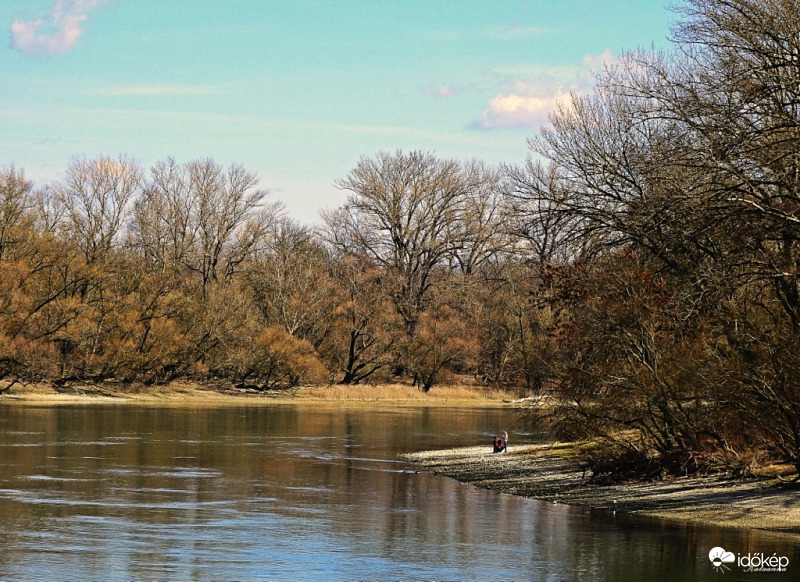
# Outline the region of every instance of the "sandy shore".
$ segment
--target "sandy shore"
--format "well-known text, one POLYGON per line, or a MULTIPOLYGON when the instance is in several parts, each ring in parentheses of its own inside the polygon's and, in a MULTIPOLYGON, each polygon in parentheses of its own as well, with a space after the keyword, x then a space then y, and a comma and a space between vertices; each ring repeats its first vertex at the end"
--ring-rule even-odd
POLYGON ((492 454, 490 445, 410 454, 403 457, 432 473, 447 476, 482 488, 555 502, 721 526, 758 528, 800 534, 800 488, 786 486, 777 480, 736 480, 722 476, 673 478, 654 482, 598 486, 589 484, 577 462, 559 455, 559 445, 515 446, 506 454, 492 454))

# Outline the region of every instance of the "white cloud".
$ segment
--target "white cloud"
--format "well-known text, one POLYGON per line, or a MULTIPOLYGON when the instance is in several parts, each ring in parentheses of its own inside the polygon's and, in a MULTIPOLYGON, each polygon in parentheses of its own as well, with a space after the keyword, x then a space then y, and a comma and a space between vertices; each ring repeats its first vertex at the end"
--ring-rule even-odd
POLYGON ((535 77, 520 78, 502 83, 500 92, 491 98, 487 108, 473 124, 474 128, 483 129, 512 128, 527 129, 537 129, 547 123, 549 114, 554 111, 559 104, 570 104, 572 94, 589 94, 594 86, 593 72, 612 62, 613 57, 609 49, 598 55, 586 55, 583 59, 583 66, 574 68, 568 73, 563 70, 560 74, 542 73, 535 77))
POLYGON ((41 53, 58 54, 64 53, 71 49, 83 32, 83 27, 88 18, 89 13, 108 0, 57 0, 54 5, 49 17, 26 20, 14 20, 11 25, 11 46, 27 54, 37 54, 41 53))
POLYGON ((515 88, 507 94, 498 94, 491 99, 487 108, 476 121, 475 126, 482 129, 511 128, 536 129, 546 123, 549 115, 556 107, 560 101, 568 101, 570 97, 570 92, 562 87, 554 86, 546 83, 529 85, 523 82, 517 82, 515 88))

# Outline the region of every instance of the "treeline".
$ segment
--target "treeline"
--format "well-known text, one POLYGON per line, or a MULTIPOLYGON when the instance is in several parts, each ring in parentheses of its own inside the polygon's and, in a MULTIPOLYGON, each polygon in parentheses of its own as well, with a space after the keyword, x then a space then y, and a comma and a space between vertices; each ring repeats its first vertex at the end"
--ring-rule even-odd
POLYGON ((324 214, 321 226, 312 228, 294 222, 257 187, 257 176, 237 164, 224 168, 209 158, 181 164, 168 158, 145 171, 128 158, 75 159, 60 182, 37 188, 13 165, 0 174, 0 377, 9 380, 164 382, 178 378, 217 379, 256 391, 325 382, 352 383, 407 379, 426 391, 453 376, 549 396, 551 419, 562 434, 614 441, 636 465, 678 472, 696 469, 704 455, 744 465, 760 455, 800 465, 800 4, 789 0, 689 0, 674 30, 675 51, 628 53, 598 76, 596 92, 553 111, 552 126, 529 140, 532 156, 522 168, 445 160, 425 152, 394 152, 363 158, 337 185, 350 194, 342 207, 324 214))
POLYGON ((477 162, 462 164, 422 152, 396 153, 363 158, 339 186, 352 192, 345 206, 325 215, 322 226, 311 228, 294 222, 257 187, 257 176, 237 164, 226 168, 208 158, 182 164, 167 158, 145 171, 129 158, 74 159, 58 182, 37 189, 14 165, 0 171, 0 379, 22 381, 160 383, 182 378, 223 381, 254 390, 277 389, 312 383, 409 380, 426 392, 438 382, 457 375, 489 384, 542 389, 541 350, 548 333, 530 299, 538 273, 507 226, 508 215, 501 189, 501 172, 477 162))

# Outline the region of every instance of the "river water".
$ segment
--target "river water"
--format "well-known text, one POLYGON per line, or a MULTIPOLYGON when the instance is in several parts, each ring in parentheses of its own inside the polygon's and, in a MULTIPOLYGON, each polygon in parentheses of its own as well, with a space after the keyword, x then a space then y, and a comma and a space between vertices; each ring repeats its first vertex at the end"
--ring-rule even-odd
POLYGON ((510 410, 409 408, 379 410, 359 407, 302 404, 237 407, 64 406, 49 408, 0 405, 0 580, 651 580, 800 580, 800 543, 796 537, 752 530, 697 527, 656 520, 639 519, 488 492, 441 477, 418 472, 397 457, 401 452, 489 443, 492 434, 508 429, 514 442, 537 442, 542 436, 523 431, 510 410), (717 545, 735 553, 787 557, 788 572, 745 573, 735 564, 726 572, 715 572, 707 553, 717 545))

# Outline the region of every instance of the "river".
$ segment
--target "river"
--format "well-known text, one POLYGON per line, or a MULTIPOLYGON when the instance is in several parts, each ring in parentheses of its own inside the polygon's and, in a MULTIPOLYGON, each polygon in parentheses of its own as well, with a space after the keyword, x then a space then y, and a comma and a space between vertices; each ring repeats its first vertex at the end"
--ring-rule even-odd
POLYGON ((489 443, 493 434, 508 429, 514 443, 537 442, 542 435, 525 432, 508 409, 388 408, 304 404, 237 407, 60 406, 56 407, 0 406, 0 580, 423 580, 787 580, 800 578, 800 544, 796 537, 752 530, 703 527, 618 515, 494 493, 421 472, 397 458, 401 452, 489 443), (717 573, 707 555, 712 547, 743 553, 784 556, 789 560, 789 572, 744 573, 740 567, 717 573))

